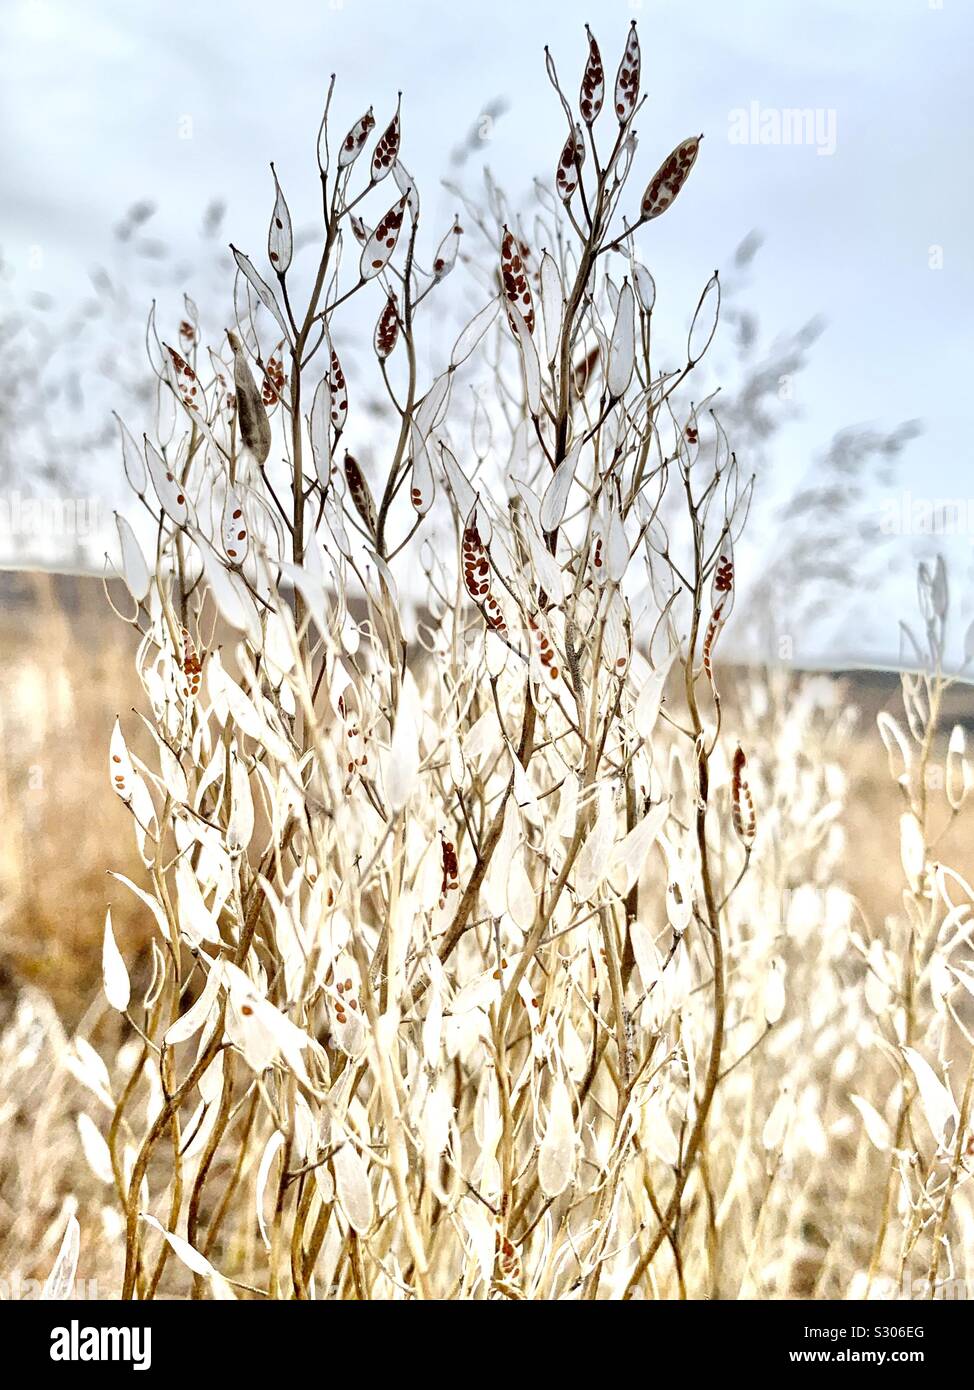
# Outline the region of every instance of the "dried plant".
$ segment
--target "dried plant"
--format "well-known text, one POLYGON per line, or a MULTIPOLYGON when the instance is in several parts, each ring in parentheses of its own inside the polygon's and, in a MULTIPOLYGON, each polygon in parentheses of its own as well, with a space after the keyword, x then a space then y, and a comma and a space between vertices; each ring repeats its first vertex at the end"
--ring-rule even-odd
MULTIPOLYGON (((680 366, 659 368, 653 277, 636 256, 636 235, 660 215, 692 216, 692 194, 671 210, 700 154, 700 136, 685 139, 634 192, 642 63, 633 23, 612 88, 592 33, 576 102, 545 59, 566 129, 529 226, 493 184, 447 227, 428 235, 408 168, 408 109, 362 114, 335 142, 332 81, 317 144, 323 232, 316 265, 295 251, 290 208, 275 170, 266 273, 237 247, 233 326, 207 350, 196 331, 147 340, 160 392, 152 439, 120 429, 125 473, 152 528, 152 558, 132 523, 118 526, 145 709, 116 722, 108 755, 111 787, 131 814, 143 881, 116 875, 159 928, 144 977, 106 921, 103 988, 122 1035, 110 1065, 82 1038, 57 1043, 75 1080, 100 1100, 99 1117, 78 1116, 79 1139, 96 1182, 115 1195, 97 1233, 60 1207, 44 1236, 68 1227, 45 1296, 66 1291, 87 1250, 100 1248, 123 1297, 624 1299, 845 1294, 887 1277, 916 1266, 939 1278, 941 1251, 964 1254, 970 1074, 958 1109, 942 1076, 965 1029, 949 956, 962 942, 974 892, 934 861, 924 770, 935 753, 947 584, 940 570, 920 580, 935 674, 904 681, 911 739, 884 720, 883 737, 903 756, 905 921, 874 928, 839 881, 849 715, 816 682, 777 674, 722 693, 721 642, 737 598, 734 556, 753 490, 695 373, 717 333, 721 283, 714 273, 691 313, 680 366), (360 420, 344 326, 370 349, 395 427, 360 420), (482 298, 448 352, 434 318, 456 266, 469 270, 482 298), (871 1091, 877 1044, 902 1085, 895 1098, 871 1091), (913 1143, 917 1094, 935 1141, 913 1143)), ((946 752, 949 813, 959 813, 971 776, 956 734, 946 752)))

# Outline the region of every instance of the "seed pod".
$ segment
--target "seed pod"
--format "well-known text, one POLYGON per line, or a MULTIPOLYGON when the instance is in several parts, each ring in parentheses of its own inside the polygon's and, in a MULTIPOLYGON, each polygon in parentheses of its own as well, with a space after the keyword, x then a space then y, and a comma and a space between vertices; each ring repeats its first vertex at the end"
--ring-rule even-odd
POLYGON ((634 115, 639 89, 641 60, 640 49, 635 19, 633 20, 627 39, 625 50, 617 75, 615 89, 615 111, 620 123, 624 125, 634 115))
POLYGON ((460 240, 463 230, 456 215, 453 225, 440 243, 433 261, 432 272, 437 281, 441 280, 452 271, 456 263, 460 240))
POLYGON ((401 160, 397 158, 392 167, 393 179, 401 194, 405 196, 407 208, 414 223, 418 222, 419 216, 419 196, 416 184, 401 160))
POLYGON ((327 378, 323 378, 319 383, 314 395, 309 421, 310 439, 317 477, 323 489, 327 489, 330 485, 332 468, 331 453, 331 394, 327 378))
POLYGON ((363 281, 373 278, 385 268, 395 249, 403 222, 407 199, 404 195, 392 206, 379 223, 364 247, 360 261, 360 274, 363 281))
POLYGON ((269 455, 271 442, 271 431, 266 409, 249 367, 240 341, 232 331, 228 331, 227 338, 234 356, 234 380, 238 419, 242 439, 245 446, 252 454, 259 465, 263 465, 269 455))
POLYGON ((786 997, 783 964, 775 957, 769 963, 769 969, 765 982, 763 1003, 766 1022, 769 1026, 774 1026, 783 1015, 786 1002, 786 997))
POLYGON ((540 293, 548 362, 553 363, 559 349, 562 323, 565 306, 565 293, 560 271, 554 259, 547 250, 543 252, 540 268, 540 293))
POLYGON ((590 127, 601 111, 604 99, 604 70, 598 45, 587 25, 586 30, 589 42, 589 55, 583 75, 579 96, 579 108, 583 119, 590 127))
POLYGON ((248 525, 244 515, 241 497, 232 489, 228 489, 221 520, 221 531, 224 551, 229 564, 239 566, 245 560, 249 551, 248 525))
POLYGON ((130 593, 137 603, 141 603, 148 593, 151 585, 151 576, 140 546, 131 525, 123 516, 116 512, 115 518, 120 544, 123 576, 130 593))
POLYGON ((560 156, 555 179, 557 191, 563 202, 569 203, 578 186, 585 151, 584 138, 581 125, 576 123, 573 133, 568 138, 560 156))
POLYGON ((270 410, 281 400, 285 385, 285 376, 282 351, 284 343, 279 343, 269 359, 264 370, 264 378, 261 390, 261 394, 264 405, 270 410))
POLYGON ((610 397, 613 401, 621 399, 627 390, 633 374, 635 357, 635 295, 628 278, 624 282, 618 298, 616 317, 608 351, 606 382, 610 397))
POLYGON ((375 183, 386 177, 391 170, 398 156, 400 145, 400 111, 397 103, 397 109, 389 125, 380 137, 373 152, 371 168, 371 179, 375 183))
POLYGON ((634 260, 632 264, 633 281, 640 308, 643 313, 650 314, 655 304, 656 290, 654 279, 648 269, 634 260))
POLYGON ((364 1160, 350 1142, 346 1141, 337 1149, 332 1160, 336 1191, 339 1203, 353 1231, 360 1235, 367 1233, 371 1227, 374 1210, 368 1170, 364 1160))
POLYGON ((374 500, 367 481, 357 461, 346 451, 344 459, 344 470, 351 498, 355 508, 370 534, 375 537, 377 520, 374 500))
POLYGON ((291 263, 293 252, 293 240, 290 214, 279 183, 273 163, 271 169, 275 182, 276 198, 268 233, 268 258, 279 275, 285 274, 291 263))
POLYGON ((339 359, 333 347, 330 354, 330 366, 327 380, 331 399, 331 421, 337 433, 341 433, 346 421, 348 404, 347 399, 346 379, 339 359))
MULTIPOLYGON (((291 331, 271 288, 262 278, 247 257, 231 244, 231 250, 239 269, 262 304, 274 317, 280 326, 286 340, 291 341, 291 331)), ((238 316, 242 321, 242 309, 238 316)))
POLYGON ((162 344, 168 353, 171 361, 176 388, 184 404, 191 409, 198 410, 205 404, 195 372, 182 356, 166 343, 162 344))
POLYGON ((714 610, 720 609, 723 622, 729 617, 734 604, 734 566, 732 533, 728 529, 720 548, 713 577, 711 591, 711 599, 714 610))
POLYGON ((395 348, 398 339, 399 329, 399 317, 395 296, 390 294, 377 322, 374 337, 374 349, 379 360, 383 362, 389 357, 395 348))
POLYGON ((705 287, 694 315, 688 335, 687 352, 688 363, 692 366, 699 362, 708 349, 714 337, 719 319, 720 299, 720 287, 719 276, 716 271, 705 287))
POLYGON ((493 631, 506 635, 507 628, 502 610, 490 591, 491 587, 490 564, 487 551, 489 522, 477 499, 464 524, 461 545, 461 558, 465 586, 471 597, 481 610, 488 628, 493 631))
POLYGON ((703 668, 713 684, 712 655, 717 636, 729 617, 734 605, 734 571, 732 534, 728 531, 721 545, 712 582, 711 593, 712 612, 705 635, 702 650, 703 668))
MULTIPOLYGON (((548 1119, 538 1153, 538 1182, 543 1193, 549 1200, 559 1196, 572 1181, 576 1169, 578 1144, 575 1129, 572 1103, 567 1087, 562 1077, 556 1077, 552 1084, 548 1119)), ((505 1252, 501 1247, 502 1260, 505 1252)))
MULTIPOLYGON (((524 266, 520 248, 513 234, 505 225, 501 251, 501 277, 504 293, 509 304, 517 305, 524 320, 529 333, 533 333, 535 320, 532 297, 524 266)), ((516 335, 518 330, 512 315, 508 314, 512 330, 516 335)))
POLYGON ((965 755, 965 731, 960 724, 954 726, 950 736, 946 758, 945 792, 950 806, 955 812, 960 809, 970 790, 972 783, 971 767, 965 755))
POLYGON ((549 534, 557 529, 563 520, 583 441, 579 440, 557 467, 543 495, 540 506, 539 518, 542 529, 549 534))
POLYGON ((106 916, 103 943, 102 963, 103 969, 103 986, 106 998, 110 1006, 122 1014, 127 1010, 130 998, 130 984, 128 971, 124 960, 118 948, 112 928, 110 908, 106 916))
POLYGON ((420 516, 424 516, 432 504, 435 488, 433 471, 426 444, 420 432, 413 422, 412 431, 410 498, 412 506, 420 516))
POLYGON ((116 415, 121 437, 123 465, 127 481, 137 496, 142 497, 146 491, 147 479, 145 464, 134 439, 120 417, 116 415))
POLYGON ((351 165, 358 157, 367 140, 369 135, 376 123, 371 106, 366 114, 356 122, 345 137, 338 155, 338 167, 343 168, 351 165))
POLYGON ((476 502, 463 529, 461 552, 464 582, 470 596, 479 604, 490 593, 490 567, 486 549, 480 534, 478 508, 476 502))
POLYGON ((531 651, 533 678, 543 681, 553 689, 557 686, 560 675, 560 669, 557 663, 557 654, 543 616, 539 611, 527 619, 531 651))
POLYGON ((192 511, 181 481, 172 470, 168 462, 144 436, 145 459, 154 490, 161 506, 166 515, 180 528, 193 519, 192 511))
POLYGON ((732 776, 732 815, 735 831, 746 847, 750 848, 755 835, 756 823, 752 798, 745 774, 746 766, 746 757, 739 744, 734 754, 732 776))
POLYGON ((663 213, 675 199, 682 187, 696 159, 700 141, 703 136, 689 138, 677 147, 658 170, 645 190, 641 206, 641 212, 643 220, 651 220, 663 213))

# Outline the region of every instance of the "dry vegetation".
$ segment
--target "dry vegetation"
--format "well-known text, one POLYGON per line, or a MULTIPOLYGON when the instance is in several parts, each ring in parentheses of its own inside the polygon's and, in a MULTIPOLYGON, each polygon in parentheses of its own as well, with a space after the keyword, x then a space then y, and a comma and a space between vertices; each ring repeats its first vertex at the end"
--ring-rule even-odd
POLYGON ((323 233, 315 265, 294 264, 290 212, 276 180, 265 275, 236 250, 235 330, 207 349, 191 313, 165 342, 148 332, 159 406, 144 448, 121 426, 125 472, 152 530, 121 525, 120 640, 42 599, 4 682, 6 958, 13 976, 1 1042, 0 1267, 11 1291, 46 1275, 53 1298, 90 1279, 103 1297, 627 1299, 949 1292, 970 1275, 971 903, 960 837, 973 774, 947 709, 948 595, 943 569, 920 570, 920 633, 895 714, 827 677, 721 668, 722 636, 737 595, 733 548, 747 520, 752 486, 721 426, 700 365, 719 326, 718 276, 690 309, 682 365, 663 371, 653 333, 654 281, 635 253, 684 187, 700 142, 686 139, 633 194, 641 62, 634 25, 615 77, 591 40, 577 99, 547 70, 567 135, 554 182, 527 225, 494 186, 451 227, 429 235, 402 154, 399 110, 375 141, 371 112, 335 142, 332 89, 318 145, 323 233), (396 429, 360 434, 336 343, 340 322, 364 315, 396 429), (416 344, 463 244, 480 298, 470 323, 425 376, 416 344), (103 747, 114 797, 91 784, 91 748, 103 747), (102 990, 89 980, 95 932, 102 990))

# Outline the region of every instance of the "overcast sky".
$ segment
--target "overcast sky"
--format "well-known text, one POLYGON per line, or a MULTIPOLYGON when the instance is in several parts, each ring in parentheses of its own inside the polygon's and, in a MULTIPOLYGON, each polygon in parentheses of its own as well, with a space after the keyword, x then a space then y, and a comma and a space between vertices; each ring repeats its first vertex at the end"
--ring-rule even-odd
MULTIPOLYGON (((900 459, 901 487, 922 498, 973 496, 968 418, 972 305, 970 56, 974 45, 974 6, 967 0, 601 0, 499 0, 481 5, 442 0, 283 0, 181 4, 142 0, 0 0, 0 97, 4 151, 0 166, 0 247, 18 292, 40 290, 65 302, 84 294, 92 265, 111 262, 111 229, 128 203, 147 196, 159 203, 158 231, 177 247, 193 245, 202 210, 215 194, 227 199, 227 232, 243 247, 263 245, 269 204, 267 163, 274 158, 298 225, 315 212, 314 136, 330 72, 337 71, 336 127, 349 125, 371 103, 381 126, 403 89, 403 157, 426 192, 425 213, 446 222, 454 202, 436 184, 450 169, 450 153, 493 99, 509 103, 479 155, 514 197, 551 172, 563 139, 563 119, 544 76, 543 45, 550 43, 567 86, 574 89, 585 53, 583 22, 592 21, 611 80, 631 17, 639 20, 648 104, 639 118, 640 159, 648 176, 671 147, 691 133, 706 132, 702 154, 680 208, 640 235, 640 253, 675 304, 691 305, 708 275, 754 227, 766 237, 747 296, 768 338, 823 313, 829 326, 798 386, 802 420, 781 437, 780 476, 802 477, 838 427, 861 422, 888 427, 919 417, 925 432, 900 459), (819 112, 819 138, 803 145, 741 143, 741 119, 790 107, 819 112)), ((906 544, 894 557, 905 574, 912 562, 906 544)), ((886 640, 872 632, 862 644, 876 651, 886 640)), ((965 537, 955 564, 967 565, 970 542, 965 537)), ((845 628, 856 627, 852 595, 845 628)))

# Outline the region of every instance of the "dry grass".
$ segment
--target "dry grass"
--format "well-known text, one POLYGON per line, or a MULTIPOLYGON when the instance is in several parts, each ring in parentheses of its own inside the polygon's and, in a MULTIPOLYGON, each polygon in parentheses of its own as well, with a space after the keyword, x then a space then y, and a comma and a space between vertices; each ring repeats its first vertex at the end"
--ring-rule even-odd
POLYGON ((5 658, 0 679, 0 808, 4 829, 0 859, 0 896, 4 905, 0 951, 7 976, 47 993, 69 1027, 75 1025, 88 1005, 98 973, 105 903, 118 899, 118 926, 134 949, 147 942, 146 921, 113 888, 106 874, 106 846, 116 846, 122 864, 133 870, 140 861, 129 846, 130 832, 123 807, 104 793, 105 743, 116 711, 132 707, 139 693, 132 666, 134 646, 124 628, 112 620, 100 582, 53 575, 3 574, 4 598, 0 626, 5 658))

